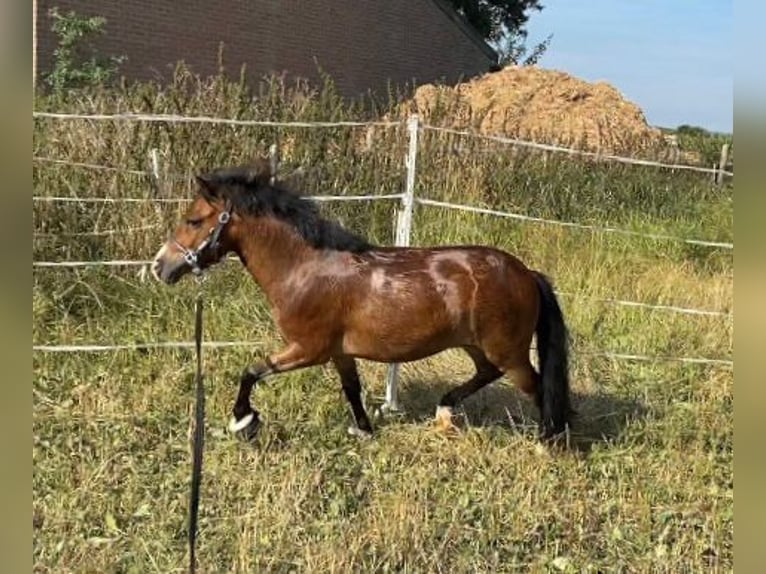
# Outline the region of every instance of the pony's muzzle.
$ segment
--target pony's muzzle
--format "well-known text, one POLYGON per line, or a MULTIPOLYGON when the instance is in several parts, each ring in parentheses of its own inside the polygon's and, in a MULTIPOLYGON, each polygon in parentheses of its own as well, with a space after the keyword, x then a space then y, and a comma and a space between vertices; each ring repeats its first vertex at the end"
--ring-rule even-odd
POLYGON ((187 263, 182 255, 174 250, 166 243, 162 247, 156 255, 150 266, 152 274, 158 281, 171 285, 179 281, 190 269, 187 263))

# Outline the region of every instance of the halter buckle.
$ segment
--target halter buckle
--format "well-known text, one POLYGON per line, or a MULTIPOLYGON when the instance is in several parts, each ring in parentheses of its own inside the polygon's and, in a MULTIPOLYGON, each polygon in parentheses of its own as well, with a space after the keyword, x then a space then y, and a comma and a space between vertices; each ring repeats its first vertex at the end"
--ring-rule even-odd
POLYGON ((198 260, 197 251, 185 250, 183 255, 184 261, 194 269, 198 268, 198 260))

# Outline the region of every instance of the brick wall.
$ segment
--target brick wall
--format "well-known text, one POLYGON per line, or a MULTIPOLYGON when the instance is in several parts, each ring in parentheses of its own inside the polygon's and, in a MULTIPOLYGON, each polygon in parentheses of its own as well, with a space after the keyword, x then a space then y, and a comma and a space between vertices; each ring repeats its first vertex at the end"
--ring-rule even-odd
POLYGON ((443 80, 452 83, 487 71, 492 61, 490 55, 434 0, 188 0, 184 2, 165 0, 37 0, 37 74, 50 71, 55 40, 50 30, 49 7, 56 5, 62 13, 72 9, 82 16, 101 15, 107 19, 106 33, 97 46, 104 55, 126 55, 128 59, 120 70, 129 79, 168 79, 177 60, 183 60, 196 72, 205 75, 216 74, 219 43, 224 42, 224 61, 228 72, 238 76, 241 65, 246 63, 249 76, 255 79, 272 72, 317 79, 317 64, 334 79, 341 93, 348 96, 385 89, 389 80, 395 85, 443 80))

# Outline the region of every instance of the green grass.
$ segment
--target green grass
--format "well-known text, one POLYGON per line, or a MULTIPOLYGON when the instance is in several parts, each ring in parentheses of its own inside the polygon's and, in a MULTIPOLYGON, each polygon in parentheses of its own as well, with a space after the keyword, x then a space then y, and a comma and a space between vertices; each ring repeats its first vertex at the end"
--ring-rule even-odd
MULTIPOLYGON (((572 374, 576 420, 568 451, 547 451, 535 441, 536 410, 506 380, 470 397, 461 411, 463 433, 451 439, 434 432, 429 423, 439 396, 471 374, 468 360, 455 351, 404 367, 401 387, 404 414, 377 421, 377 438, 363 443, 345 435, 350 418, 336 375, 326 367, 281 376, 258 388, 254 398, 265 422, 255 447, 239 444, 225 429, 241 369, 281 344, 258 288, 234 262, 217 267, 206 284, 205 340, 251 340, 252 349, 206 350, 207 430, 200 523, 200 567, 204 572, 453 572, 576 571, 677 572, 733 570, 733 372, 728 367, 614 360, 598 355, 605 351, 664 357, 732 358, 733 320, 614 306, 598 301, 608 297, 731 312, 733 295, 731 251, 420 207, 415 209, 413 244, 482 243, 505 248, 554 278, 573 337, 572 374)), ((194 359, 189 351, 160 351, 33 355, 33 559, 38 572, 169 572, 185 568, 194 359)), ((720 241, 732 241, 732 186, 716 187, 704 176, 540 156, 424 133, 418 159, 417 195, 553 219, 720 241)), ((167 174, 243 160, 265 150, 278 135, 287 168, 308 167, 302 186, 310 193, 397 193, 404 179, 405 130, 376 131, 373 148, 364 149, 364 130, 274 130, 184 126, 173 128, 126 123, 66 123, 42 120, 35 123, 35 154, 144 170, 150 147, 161 148, 167 174)), ((33 339, 35 344, 133 343, 192 339, 194 284, 191 280, 170 288, 142 281, 134 269, 34 270, 33 339)), ((299 96, 273 83, 252 106, 243 88, 220 80, 203 85, 182 74, 178 85, 164 91, 145 86, 38 105, 82 111, 126 110, 297 120, 365 118, 363 110, 343 108, 330 90, 299 96)), ((35 260, 149 258, 179 215, 177 206, 129 205, 119 207, 34 203, 35 230, 52 234, 32 240, 35 260), (151 231, 100 237, 66 237, 60 234, 140 226, 161 223, 151 231)), ((143 197, 155 191, 139 176, 36 163, 34 194, 143 197)), ((384 202, 324 205, 325 212, 380 243, 391 243, 395 204, 384 202)), ((361 363, 367 403, 372 410, 383 402, 385 365, 361 363)), ((181 197, 193 192, 188 182, 166 180, 160 194, 181 197)))
MULTIPOLYGON (((349 418, 335 376, 322 368, 283 377, 258 391, 256 401, 267 422, 255 449, 238 443, 225 432, 224 423, 233 398, 235 375, 251 358, 246 352, 207 353, 208 416, 201 517, 200 558, 204 570, 393 571, 512 571, 522 566, 540 570, 565 557, 575 570, 699 571, 714 565, 725 571, 732 565, 731 382, 727 375, 705 369, 579 361, 575 373, 575 404, 581 420, 572 440, 583 448, 553 455, 541 450, 534 439, 534 412, 507 383, 492 386, 466 402, 466 431, 458 439, 445 439, 427 427, 436 399, 452 380, 469 374, 454 356, 406 368, 401 395, 408 412, 402 420, 384 420, 374 441, 360 443, 344 435, 349 418)), ((86 571, 167 571, 183 566, 189 467, 189 426, 192 391, 188 354, 161 353, 144 356, 121 354, 104 359, 36 360, 33 512, 42 523, 34 532, 34 556, 39 569, 86 571)), ((383 369, 364 365, 369 404, 381 401, 383 369)))

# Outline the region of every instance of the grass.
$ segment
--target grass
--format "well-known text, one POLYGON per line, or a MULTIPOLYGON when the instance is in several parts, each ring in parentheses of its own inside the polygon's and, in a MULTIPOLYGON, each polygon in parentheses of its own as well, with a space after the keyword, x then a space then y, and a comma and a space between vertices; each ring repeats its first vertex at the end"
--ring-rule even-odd
MULTIPOLYGON (((252 349, 206 350, 207 432, 200 524, 200 567, 204 572, 448 572, 579 571, 674 572, 733 570, 733 373, 728 367, 609 359, 599 354, 608 351, 664 357, 732 357, 733 320, 614 306, 598 300, 612 298, 730 311, 733 299, 731 251, 418 207, 413 228, 413 244, 482 243, 503 247, 554 278, 573 337, 572 378, 577 419, 568 451, 542 449, 535 439, 536 410, 506 381, 499 382, 472 396, 461 410, 463 433, 447 439, 429 427, 435 403, 446 390, 471 374, 468 361, 456 351, 405 366, 400 389, 405 413, 377 421, 377 438, 363 443, 344 434, 350 418, 337 378, 329 368, 317 368, 277 377, 256 391, 255 402, 266 421, 255 447, 240 444, 224 430, 242 368, 281 344, 257 287, 233 262, 218 267, 206 284, 205 340, 252 340, 252 349)), ((185 350, 91 354, 34 354, 33 558, 37 572, 170 572, 185 568, 194 357, 185 350)), ((424 132, 418 158, 417 195, 562 220, 731 242, 733 187, 714 187, 706 177, 505 151, 483 143, 444 137, 424 132)), ((34 171, 34 194, 144 197, 152 192, 175 197, 193 193, 186 176, 195 168, 242 160, 266 149, 278 136, 287 168, 308 167, 301 186, 311 193, 397 193, 403 182, 404 129, 376 131, 371 149, 362 129, 298 131, 183 126, 172 128, 127 123, 70 124, 40 120, 35 125, 35 155, 143 169, 151 146, 162 150, 166 179, 157 191, 141 176, 38 163, 34 171)), ((194 285, 189 280, 172 289, 143 281, 133 269, 34 270, 33 341, 38 344, 191 340, 194 285)), ((356 119, 367 112, 342 106, 329 88, 310 94, 271 82, 252 106, 245 88, 219 79, 205 84, 181 72, 176 85, 164 90, 145 85, 37 106, 96 111, 125 110, 299 120, 356 119)), ((179 214, 178 207, 131 204, 124 207, 34 203, 35 249, 35 260, 150 258, 179 214), (94 237, 62 234, 133 227, 159 223, 155 230, 94 237)), ((326 212, 381 243, 391 243, 395 205, 385 202, 324 205, 326 212)), ((363 362, 361 370, 370 409, 383 402, 385 366, 363 362)))

